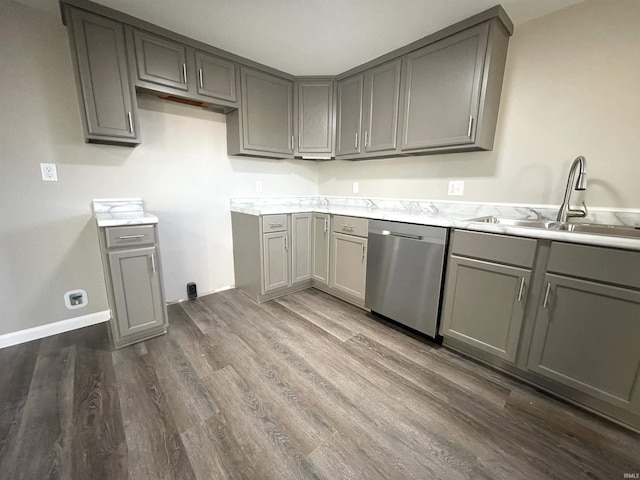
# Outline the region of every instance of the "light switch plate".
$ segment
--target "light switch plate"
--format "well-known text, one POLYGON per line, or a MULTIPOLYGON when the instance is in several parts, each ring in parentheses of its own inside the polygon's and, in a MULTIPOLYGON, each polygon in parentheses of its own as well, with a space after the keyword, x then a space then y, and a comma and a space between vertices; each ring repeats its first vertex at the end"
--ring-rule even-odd
POLYGON ((453 181, 449 181, 448 191, 448 195, 451 195, 462 196, 464 192, 464 181, 460 180, 451 180, 453 181))
POLYGON ((40 166, 42 178, 43 181, 57 182, 58 180, 56 164, 48 163, 41 163, 40 166))

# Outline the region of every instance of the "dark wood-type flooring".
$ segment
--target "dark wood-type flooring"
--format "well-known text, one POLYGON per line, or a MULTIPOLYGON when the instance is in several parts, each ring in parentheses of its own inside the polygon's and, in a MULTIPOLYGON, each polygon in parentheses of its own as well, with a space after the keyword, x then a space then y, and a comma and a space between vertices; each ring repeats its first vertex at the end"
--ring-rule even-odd
POLYGON ((640 436, 546 395, 425 340, 414 338, 354 307, 311 288, 258 306, 235 289, 169 307, 170 329, 169 334, 112 353, 104 324, 0 350, 0 479, 7 479, 308 479, 547 479, 590 478, 615 479, 640 472, 640 436))

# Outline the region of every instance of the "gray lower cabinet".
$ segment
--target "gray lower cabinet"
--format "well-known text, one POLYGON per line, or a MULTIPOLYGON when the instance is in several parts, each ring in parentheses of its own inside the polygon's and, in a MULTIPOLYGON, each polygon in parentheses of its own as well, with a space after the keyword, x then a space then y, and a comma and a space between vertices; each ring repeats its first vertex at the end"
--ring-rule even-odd
POLYGON ((257 302, 268 300, 275 297, 311 286, 312 256, 312 213, 292 214, 282 214, 258 216, 232 212, 233 253, 234 259, 235 286, 257 302))
POLYGON ((89 143, 101 143, 130 146, 138 145, 141 141, 139 133, 135 92, 128 71, 124 27, 121 23, 64 5, 67 21, 69 38, 80 107, 85 141, 89 143))
POLYGON ((453 255, 449 261, 446 292, 442 317, 441 335, 450 337, 508 361, 515 362, 524 314, 531 274, 531 270, 474 259, 460 257, 453 255))
POLYGON ((240 70, 241 98, 241 107, 227 115, 227 148, 230 155, 262 156, 280 158, 293 158, 295 143, 293 132, 293 82, 288 79, 242 66, 240 70))
POLYGON ((305 158, 313 158, 328 159, 334 156, 335 107, 334 102, 334 96, 335 82, 331 79, 306 79, 296 81, 294 109, 296 115, 294 136, 296 140, 295 155, 305 158))
POLYGON ((333 232, 331 242, 330 288, 338 293, 345 295, 354 300, 355 303, 363 305, 365 293, 367 255, 367 239, 356 236, 333 232))
POLYGON ((329 214, 314 213, 312 216, 312 277, 314 284, 328 287, 329 283, 329 262, 330 240, 330 218, 329 214))
POLYGON ((406 55, 403 60, 404 96, 402 115, 401 151, 405 152, 422 151, 438 151, 492 149, 509 34, 496 20, 470 28, 406 55))
POLYGON ((102 249, 107 289, 111 312, 110 334, 114 347, 120 348, 165 333, 168 325, 158 245, 156 227, 151 225, 143 226, 109 227, 101 229, 100 240, 102 249))

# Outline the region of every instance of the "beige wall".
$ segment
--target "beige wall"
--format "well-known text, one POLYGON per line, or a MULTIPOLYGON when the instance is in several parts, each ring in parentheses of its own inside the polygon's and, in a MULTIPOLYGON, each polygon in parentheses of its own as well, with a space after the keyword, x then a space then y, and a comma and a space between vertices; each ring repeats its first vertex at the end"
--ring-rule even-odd
POLYGON ((374 196, 547 204, 561 203, 570 162, 578 155, 585 155, 588 161, 589 188, 584 196, 588 205, 640 209, 640 2, 636 0, 588 1, 518 26, 510 43, 495 149, 490 152, 484 152, 351 162, 341 161, 322 163, 320 170, 320 193, 328 195, 352 195, 352 181, 360 181, 360 196, 374 196), (465 179, 465 196, 447 197, 447 188, 449 179, 465 179))
POLYGON ((318 192, 317 166, 311 162, 256 160, 226 156, 225 116, 144 96, 138 96, 143 144, 135 149, 84 144, 82 136, 80 118, 65 28, 57 15, 34 10, 13 2, 1 0, 0 12, 0 202, 0 334, 108 309, 95 229, 89 206, 92 198, 142 196, 149 209, 160 217, 160 236, 167 300, 186 298, 185 283, 197 281, 199 292, 205 293, 234 283, 228 197, 255 195, 255 180, 262 180, 265 195, 287 194, 312 195, 318 192), (90 301, 86 308, 71 311, 64 308, 63 293, 76 288, 86 288, 90 301), (60 182, 46 184, 40 180, 39 162, 57 163, 60 182))

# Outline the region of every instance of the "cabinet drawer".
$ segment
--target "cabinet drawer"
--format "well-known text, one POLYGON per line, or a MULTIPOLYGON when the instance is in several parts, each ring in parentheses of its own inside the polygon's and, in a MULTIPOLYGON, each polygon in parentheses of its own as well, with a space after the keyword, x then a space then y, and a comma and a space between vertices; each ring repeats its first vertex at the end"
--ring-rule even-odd
POLYGON ((359 236, 364 237, 368 237, 368 220, 363 218, 334 215, 332 225, 333 226, 332 230, 333 232, 359 236))
POLYGON ((534 261, 537 241, 533 239, 500 235, 488 233, 466 231, 462 230, 455 230, 453 235, 452 246, 452 253, 459 255, 478 258, 505 264, 527 267, 531 267, 534 261))
POLYGON ((266 215, 262 217, 262 223, 263 233, 267 233, 274 232, 283 231, 287 230, 287 214, 280 214, 276 215, 266 215))
POLYGON ((547 268, 547 271, 567 275, 573 277, 578 277, 626 286, 640 289, 640 252, 556 242, 552 242, 547 268))
POLYGON ((156 237, 155 230, 153 225, 135 225, 137 226, 108 227, 105 229, 106 239, 106 244, 107 248, 130 246, 153 245, 156 243, 156 237))

